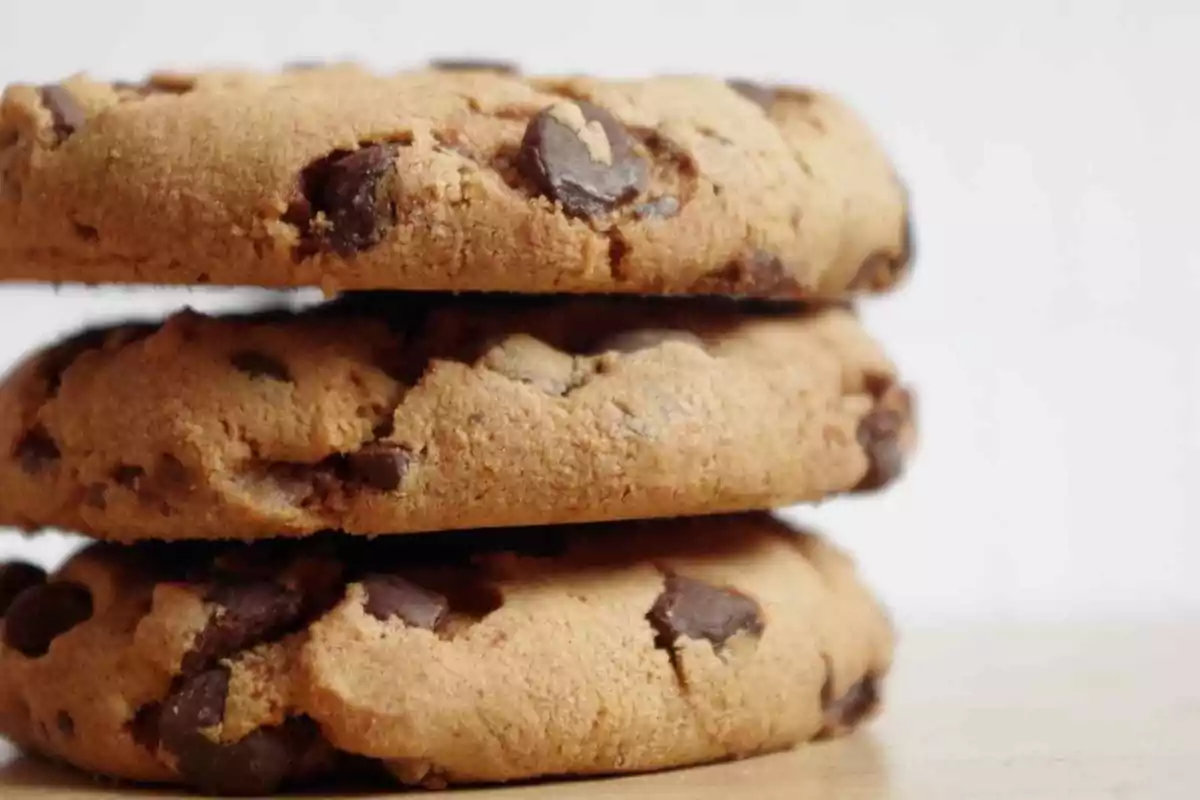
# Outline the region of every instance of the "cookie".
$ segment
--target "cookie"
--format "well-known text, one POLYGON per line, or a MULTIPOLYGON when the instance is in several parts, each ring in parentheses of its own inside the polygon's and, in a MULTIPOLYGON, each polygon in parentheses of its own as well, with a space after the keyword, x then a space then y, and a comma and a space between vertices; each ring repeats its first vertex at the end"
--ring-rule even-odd
POLYGON ((36 574, 5 608, 0 648, 0 730, 25 746, 97 773, 140 781, 181 782, 206 792, 260 794, 285 785, 378 772, 423 786, 652 770, 756 754, 851 730, 877 710, 894 643, 890 623, 842 553, 815 535, 800 533, 762 513, 737 516, 506 531, 503 537, 465 533, 367 539, 338 535, 254 543, 98 544, 80 553, 48 580, 36 574))
POLYGON ((160 325, 130 325, 91 331, 33 356, 0 384, 0 525, 61 527, 109 540, 271 537, 334 529, 363 534, 564 523, 756 510, 886 485, 900 474, 914 440, 910 399, 888 361, 846 308, 740 304, 725 300, 362 293, 301 311, 218 318, 183 311, 160 325))
POLYGON ((0 279, 324 287, 328 290, 385 289, 551 293, 728 294, 807 299, 887 289, 906 271, 911 251, 906 193, 871 133, 843 103, 818 92, 688 77, 625 81, 521 76, 490 64, 380 76, 344 65, 259 74, 160 75, 138 85, 95 82, 79 76, 51 86, 11 85, 0 102, 0 279))

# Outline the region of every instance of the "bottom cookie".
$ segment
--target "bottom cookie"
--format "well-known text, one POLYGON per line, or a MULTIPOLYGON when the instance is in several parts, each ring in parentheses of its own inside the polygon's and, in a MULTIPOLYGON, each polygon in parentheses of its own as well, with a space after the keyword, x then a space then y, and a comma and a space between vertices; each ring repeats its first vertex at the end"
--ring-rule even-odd
POLYGON ((183 783, 207 792, 257 794, 322 778, 378 771, 407 784, 436 785, 652 770, 752 755, 847 731, 876 712, 894 638, 884 612, 857 579, 849 559, 820 537, 795 531, 767 514, 748 515, 517 530, 502 535, 440 534, 365 539, 334 535, 250 544, 173 542, 91 546, 49 578, 25 564, 0 566, 0 731, 18 744, 97 773, 139 781, 183 783))

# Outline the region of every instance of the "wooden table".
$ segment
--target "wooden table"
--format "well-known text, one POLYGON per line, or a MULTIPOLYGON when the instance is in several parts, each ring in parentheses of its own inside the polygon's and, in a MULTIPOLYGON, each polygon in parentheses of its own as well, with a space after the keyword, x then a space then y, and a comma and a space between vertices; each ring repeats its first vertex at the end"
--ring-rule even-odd
MULTIPOLYGON (((1164 800, 1200 798, 1200 619, 1184 623, 1146 620, 1088 626, 1007 627, 991 625, 906 632, 885 715, 865 734, 776 756, 645 776, 446 793, 470 800, 608 800, 804 799, 871 800, 878 798, 1036 800, 1092 800, 1098 798, 1143 798, 1164 800)), ((97 784, 70 771, 0 750, 0 797, 4 800, 113 800, 120 797, 180 797, 170 792, 140 792, 97 784)), ((418 798, 444 797, 443 793, 421 792, 418 798)))

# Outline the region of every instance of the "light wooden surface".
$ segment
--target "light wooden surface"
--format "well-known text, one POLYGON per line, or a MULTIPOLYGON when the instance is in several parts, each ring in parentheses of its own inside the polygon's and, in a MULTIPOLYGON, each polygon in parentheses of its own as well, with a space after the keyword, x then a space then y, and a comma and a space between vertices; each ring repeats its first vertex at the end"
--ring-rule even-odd
MULTIPOLYGON (((468 800, 627 800, 727 800, 744 797, 753 800, 868 800, 902 798, 917 800, 1077 800, 1142 798, 1164 800, 1200 798, 1200 622, 1131 621, 1104 625, 1024 627, 977 626, 905 633, 886 712, 865 734, 776 756, 646 776, 447 793, 468 800)), ((179 797, 169 792, 143 792, 97 784, 68 770, 0 751, 0 797, 4 800, 112 800, 119 797, 179 797)), ((444 794, 421 792, 416 797, 434 799, 444 794)))

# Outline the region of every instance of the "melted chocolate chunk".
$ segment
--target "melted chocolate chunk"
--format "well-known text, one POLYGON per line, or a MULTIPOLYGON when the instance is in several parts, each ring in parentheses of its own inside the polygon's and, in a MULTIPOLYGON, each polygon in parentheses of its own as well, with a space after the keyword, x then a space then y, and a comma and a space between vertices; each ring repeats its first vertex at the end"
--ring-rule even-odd
POLYGON ((753 599, 735 590, 713 586, 698 580, 678 575, 669 575, 663 590, 646 616, 657 633, 656 646, 665 649, 671 648, 680 636, 692 639, 707 639, 718 649, 737 633, 746 632, 754 636, 761 635, 764 625, 759 606, 753 599))
POLYGON ((827 735, 840 731, 852 729, 871 714, 879 705, 881 699, 877 678, 869 674, 850 687, 840 698, 830 698, 828 682, 822 692, 824 720, 822 734, 827 735))
POLYGON ((60 458, 61 454, 56 442, 52 439, 44 427, 39 424, 25 433, 13 448, 13 457, 20 461, 22 470, 32 476, 37 475, 54 464, 60 458))
POLYGON ((867 456, 869 465, 866 473, 854 490, 861 492, 874 491, 889 485, 903 473, 905 464, 905 455, 901 439, 905 419, 899 411, 889 408, 876 408, 863 417, 857 429, 857 439, 867 456))
POLYGON ((299 177, 300 197, 292 203, 283 219, 300 228, 304 238, 296 255, 304 257, 326 248, 346 258, 378 244, 396 223, 396 207, 391 195, 394 178, 395 145, 387 143, 367 144, 354 152, 336 151, 308 166, 299 177))
POLYGON ((86 123, 86 114, 83 108, 66 88, 60 85, 50 85, 41 88, 41 98, 44 105, 51 114, 54 133, 59 142, 65 141, 86 123))
POLYGON ((67 582, 37 584, 21 592, 10 604, 5 619, 4 644, 30 658, 41 657, 47 653, 53 640, 91 617, 93 609, 90 591, 82 584, 67 582))
POLYGON ((778 92, 775 87, 743 79, 729 79, 726 84, 747 99, 766 110, 770 109, 774 103, 778 92))
POLYGON ((421 587, 395 575, 374 574, 363 578, 362 584, 366 594, 363 610, 382 622, 397 616, 407 625, 434 631, 446 618, 450 609, 449 602, 444 596, 421 587))
POLYGON ((517 159, 518 168, 545 196, 560 203, 567 215, 578 217, 597 216, 635 198, 646 187, 648 171, 645 160, 638 152, 635 139, 611 113, 586 101, 563 101, 542 110, 528 124, 517 159))
POLYGON ((182 667, 184 674, 198 672, 221 658, 285 634, 300 622, 303 614, 303 597, 299 592, 281 587, 269 581, 248 581, 244 582, 218 582, 208 590, 204 600, 217 606, 218 610, 196 638, 192 648, 184 657, 182 667))
POLYGON ((17 561, 0 564, 0 617, 4 616, 15 599, 26 589, 44 584, 47 578, 45 570, 33 564, 17 561))
POLYGON ((205 732, 224 720, 230 677, 227 667, 218 667, 192 676, 165 702, 156 726, 162 747, 175 756, 179 771, 186 780, 201 791, 219 794, 256 795, 272 793, 287 779, 313 760, 313 754, 326 747, 314 722, 306 718, 290 718, 281 726, 257 729, 236 742, 220 743, 205 732))
POLYGON ((363 446, 360 450, 346 455, 346 469, 351 480, 379 491, 392 491, 399 488, 406 474, 411 458, 411 453, 408 449, 396 444, 384 442, 375 442, 363 446))

